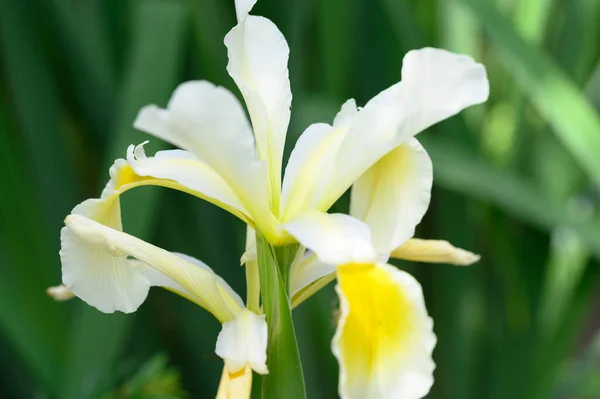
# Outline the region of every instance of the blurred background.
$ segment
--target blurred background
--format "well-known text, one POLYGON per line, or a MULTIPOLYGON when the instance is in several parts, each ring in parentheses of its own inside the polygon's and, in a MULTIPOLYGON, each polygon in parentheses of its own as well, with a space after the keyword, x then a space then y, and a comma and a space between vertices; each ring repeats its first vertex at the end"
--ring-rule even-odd
MULTIPOLYGON (((482 255, 482 261, 471 267, 398 263, 421 280, 439 341, 435 353, 437 379, 429 399, 600 398, 600 327, 599 298, 600 222, 597 210, 600 179, 600 0, 260 0, 252 13, 272 18, 289 41, 293 110, 287 150, 311 122, 330 122, 344 100, 353 96, 360 104, 399 80, 403 55, 410 49, 435 46, 470 55, 487 66, 491 85, 490 100, 419 135, 435 164, 433 203, 416 236, 443 239, 482 255)), ((0 361, 0 398, 214 398, 222 366, 213 349, 220 326, 207 312, 165 290, 152 290, 148 301, 134 315, 105 315, 77 300, 59 304, 46 297, 45 288, 60 283, 59 232, 64 218, 77 203, 100 194, 113 159, 125 156, 126 147, 149 138, 148 154, 168 146, 134 130, 131 125, 139 108, 152 102, 164 106, 176 85, 188 79, 206 79, 238 92, 225 70, 227 59, 222 37, 236 23, 232 0, 0 0, 0 361)), ((123 195, 124 230, 163 247, 198 257, 213 267, 242 295, 245 289, 243 269, 238 265, 244 242, 244 225, 224 211, 181 193, 159 188, 139 188, 123 195)), ((333 314, 337 305, 331 284, 294 312, 309 398, 336 398, 337 366, 329 348, 334 329, 333 314)), ((348 210, 347 196, 334 206, 337 211, 348 210)))

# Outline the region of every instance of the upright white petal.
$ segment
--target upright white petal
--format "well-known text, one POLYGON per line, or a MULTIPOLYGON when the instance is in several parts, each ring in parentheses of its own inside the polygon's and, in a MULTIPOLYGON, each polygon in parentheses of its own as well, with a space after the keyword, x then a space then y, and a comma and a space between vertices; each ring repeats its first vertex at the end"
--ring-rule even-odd
POLYGON ((223 324, 222 330, 219 334, 216 345, 216 354, 225 360, 225 365, 229 373, 233 374, 238 372, 248 365, 256 372, 260 374, 269 374, 266 363, 267 359, 267 350, 268 328, 264 315, 258 315, 245 308, 232 320, 223 324))
MULTIPOLYGON (((271 21, 262 17, 248 15, 224 37, 229 59, 227 70, 238 86, 245 100, 251 118, 260 159, 266 161, 269 166, 271 204, 274 210, 279 206, 279 198, 281 187, 281 178, 282 158, 286 134, 290 118, 291 96, 288 67, 289 47, 283 35, 271 21)), ((237 2, 237 9, 247 9, 246 2, 237 2)))
POLYGON ((75 213, 68 216, 65 221, 66 226, 62 231, 62 247, 60 252, 63 269, 63 282, 69 290, 92 306, 109 313, 115 311, 134 312, 145 299, 150 286, 161 282, 150 280, 156 277, 148 276, 147 272, 128 257, 132 257, 153 268, 174 282, 193 297, 195 302, 206 309, 222 322, 230 321, 242 310, 239 297, 232 297, 227 289, 222 286, 222 281, 211 271, 196 265, 176 255, 122 232, 75 213))
POLYGON ((281 219, 284 223, 304 211, 315 208, 323 192, 327 191, 331 173, 335 163, 337 152, 347 132, 347 127, 336 128, 324 123, 318 123, 308 127, 297 141, 285 170, 281 202, 281 219))
POLYGON ((390 256, 393 258, 419 262, 440 263, 444 263, 462 266, 467 266, 479 261, 480 256, 469 251, 455 247, 447 241, 441 240, 428 240, 412 238, 397 248, 393 250, 390 256))
POLYGON ((414 137, 388 153, 362 175, 353 186, 352 191, 350 211, 351 215, 362 220, 369 225, 373 238, 373 244, 383 260, 387 260, 389 253, 414 235, 415 228, 420 222, 427 210, 430 202, 433 174, 431 161, 425 150, 414 137))
POLYGON ((371 234, 367 225, 357 219, 345 214, 327 214, 314 211, 308 211, 300 215, 283 226, 299 243, 314 252, 322 262, 334 265, 339 265, 351 262, 361 263, 374 261, 377 256, 376 252, 371 243, 371 234))
POLYGON ((421 288, 417 281, 407 273, 385 264, 358 265, 350 264, 338 267, 338 284, 336 288, 340 301, 340 317, 332 345, 332 350, 340 365, 339 394, 342 399, 379 399, 383 398, 406 399, 419 399, 426 395, 433 383, 433 371, 435 367, 432 358, 432 352, 437 340, 432 330, 433 323, 426 310, 421 288))
POLYGON ((166 109, 161 109, 154 105, 144 107, 138 115, 134 124, 135 127, 189 151, 219 175, 231 189, 255 220, 272 222, 269 208, 267 167, 255 157, 254 138, 242 106, 233 94, 224 88, 216 86, 206 81, 193 81, 181 84, 174 92, 166 109))

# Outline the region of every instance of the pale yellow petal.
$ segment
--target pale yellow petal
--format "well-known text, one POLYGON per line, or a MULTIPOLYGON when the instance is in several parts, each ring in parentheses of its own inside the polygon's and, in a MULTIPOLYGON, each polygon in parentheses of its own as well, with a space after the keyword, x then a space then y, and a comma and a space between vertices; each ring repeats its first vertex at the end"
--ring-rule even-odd
POLYGON ((339 394, 342 399, 416 399, 424 397, 432 386, 434 365, 431 354, 437 341, 432 329, 432 321, 426 310, 420 285, 407 273, 385 264, 348 264, 338 268, 338 284, 336 288, 340 301, 340 318, 332 344, 332 350, 340 365, 339 394))
POLYGON ((414 235, 415 229, 427 211, 430 201, 433 178, 433 173, 431 160, 425 150, 414 137, 391 151, 383 157, 360 177, 353 185, 351 199, 350 214, 362 220, 369 225, 373 238, 373 243, 382 260, 386 261, 389 253, 414 235))
POLYGON ((251 397, 252 383, 252 370, 249 365, 235 373, 229 373, 227 366, 224 366, 222 375, 216 398, 217 399, 247 399, 251 397))
POLYGON ((406 242, 391 253, 391 257, 410 261, 434 263, 444 263, 462 266, 471 265, 479 260, 480 256, 469 251, 455 247, 447 241, 439 240, 431 240, 417 239, 413 238, 406 242))
POLYGON ((59 286, 50 287, 46 290, 46 294, 55 300, 60 302, 69 300, 75 297, 75 296, 72 292, 68 290, 64 284, 57 285, 59 286))

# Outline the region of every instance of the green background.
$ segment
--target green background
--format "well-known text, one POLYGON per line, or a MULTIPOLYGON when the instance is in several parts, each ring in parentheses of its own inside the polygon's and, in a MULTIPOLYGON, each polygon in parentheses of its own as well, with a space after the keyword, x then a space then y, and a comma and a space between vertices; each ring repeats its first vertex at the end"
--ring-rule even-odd
MULTIPOLYGON (((434 127, 418 136, 432 157, 435 171, 433 201, 416 235, 421 238, 441 238, 482 255, 482 261, 468 268, 443 265, 397 264, 415 274, 422 283, 439 342, 434 354, 437 366, 431 398, 600 398, 600 347, 598 303, 600 221, 597 212, 600 177, 600 0, 260 0, 252 13, 273 19, 285 35, 290 45, 290 78, 294 96, 287 151, 310 122, 330 122, 344 100, 353 96, 362 106, 370 97, 399 80, 402 57, 410 49, 431 45, 467 54, 486 65, 491 83, 491 100, 434 127)), ((150 138, 132 129, 133 118, 142 106, 153 102, 164 106, 175 86, 188 79, 205 79, 236 90, 227 73, 223 37, 234 24, 233 0, 0 0, 0 398, 125 398, 214 397, 223 363, 213 353, 220 325, 207 312, 166 291, 153 289, 146 303, 134 315, 105 315, 77 300, 57 304, 45 295, 46 287, 60 283, 59 232, 64 218, 77 203, 100 194, 113 159, 124 156, 127 146, 150 138)), ((215 268, 239 293, 244 294, 244 273, 238 262, 244 246, 244 225, 224 211, 184 194, 160 188, 140 188, 123 195, 124 230, 163 247, 196 256, 215 268)), ((329 348, 337 304, 331 284, 294 312, 309 398, 335 398, 338 368, 329 348)), ((167 145, 151 138, 148 154, 167 145)), ((334 208, 345 211, 349 202, 345 196, 334 208)))

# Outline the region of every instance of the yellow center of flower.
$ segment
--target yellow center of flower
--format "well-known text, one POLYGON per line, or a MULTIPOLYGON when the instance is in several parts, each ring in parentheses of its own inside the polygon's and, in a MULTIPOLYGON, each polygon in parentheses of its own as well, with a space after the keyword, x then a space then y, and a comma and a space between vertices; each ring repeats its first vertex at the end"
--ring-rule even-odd
POLYGON ((407 296, 391 278, 389 274, 384 270, 371 264, 348 264, 338 268, 338 281, 341 289, 348 302, 348 313, 340 340, 340 348, 346 364, 355 365, 370 375, 377 372, 378 367, 385 367, 387 358, 396 356, 410 345, 410 338, 413 333, 414 310, 407 296))

